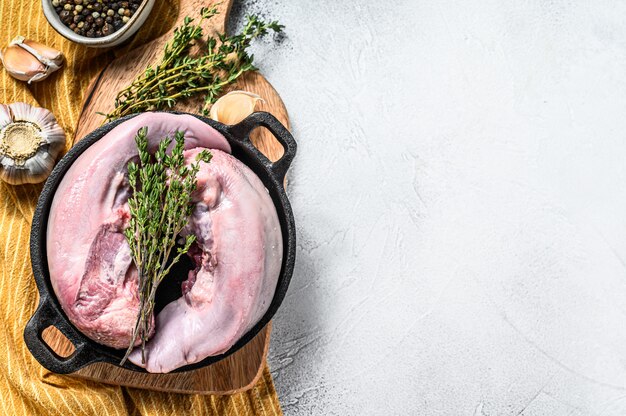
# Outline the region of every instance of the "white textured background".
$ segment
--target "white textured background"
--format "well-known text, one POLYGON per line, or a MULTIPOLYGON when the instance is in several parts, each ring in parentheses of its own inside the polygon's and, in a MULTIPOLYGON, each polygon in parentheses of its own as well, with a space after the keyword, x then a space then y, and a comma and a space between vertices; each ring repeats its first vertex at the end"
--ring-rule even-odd
POLYGON ((239 27, 244 13, 256 12, 287 25, 287 35, 278 46, 268 40, 255 49, 260 68, 281 94, 289 110, 300 149, 290 177, 290 195, 299 227, 297 268, 287 297, 275 320, 269 361, 286 415, 626 415, 626 3, 618 1, 407 1, 255 1, 238 2, 233 11, 232 29, 239 27))

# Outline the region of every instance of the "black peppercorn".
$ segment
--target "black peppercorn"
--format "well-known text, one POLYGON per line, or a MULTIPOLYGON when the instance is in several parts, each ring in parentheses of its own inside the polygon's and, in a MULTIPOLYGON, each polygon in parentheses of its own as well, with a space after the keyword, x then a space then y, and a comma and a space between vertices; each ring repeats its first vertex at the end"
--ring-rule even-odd
POLYGON ((63 24, 81 36, 96 37, 107 36, 122 28, 137 11, 143 0, 52 0, 52 5, 59 16, 63 24))

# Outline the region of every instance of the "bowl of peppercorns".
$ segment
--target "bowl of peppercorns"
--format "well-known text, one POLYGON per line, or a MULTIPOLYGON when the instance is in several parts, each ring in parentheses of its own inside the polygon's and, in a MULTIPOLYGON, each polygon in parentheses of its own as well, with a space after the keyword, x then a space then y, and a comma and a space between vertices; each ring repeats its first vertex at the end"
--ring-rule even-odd
POLYGON ((153 6, 155 0, 42 0, 44 14, 49 22, 57 32, 71 41, 93 47, 108 47, 117 45, 128 39, 141 27, 148 17, 153 6))

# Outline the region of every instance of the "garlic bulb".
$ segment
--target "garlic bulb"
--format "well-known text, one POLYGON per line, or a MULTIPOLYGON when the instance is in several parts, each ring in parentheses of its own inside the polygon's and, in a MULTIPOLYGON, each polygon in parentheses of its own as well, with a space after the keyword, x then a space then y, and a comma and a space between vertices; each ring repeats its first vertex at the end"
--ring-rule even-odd
POLYGON ((60 68, 63 62, 63 56, 61 52, 42 44, 26 39, 22 36, 17 36, 0 54, 0 58, 6 70, 15 78, 29 83, 40 81, 48 77, 52 73, 60 68))
POLYGON ((218 99, 211 108, 209 115, 211 119, 226 124, 237 124, 253 112, 258 101, 264 101, 261 97, 252 93, 244 91, 232 91, 218 99))
POLYGON ((0 104, 0 179, 10 184, 17 185, 27 183, 38 183, 44 181, 53 169, 56 159, 64 149, 66 139, 64 130, 59 126, 53 114, 46 109, 31 106, 24 103, 15 103, 8 105, 0 104))

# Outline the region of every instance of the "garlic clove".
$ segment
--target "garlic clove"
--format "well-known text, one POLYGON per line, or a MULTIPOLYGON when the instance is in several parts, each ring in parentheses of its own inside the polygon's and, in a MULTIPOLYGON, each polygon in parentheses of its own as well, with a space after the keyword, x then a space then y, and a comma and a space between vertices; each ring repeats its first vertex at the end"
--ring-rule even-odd
POLYGON ((46 71, 46 67, 31 54, 27 51, 20 47, 15 45, 10 45, 2 53, 1 59, 5 68, 9 73, 10 75, 19 80, 31 82, 41 79, 44 75, 46 71))
POLYGON ((43 147, 40 147, 36 156, 27 160, 24 164, 26 173, 23 180, 27 183, 38 183, 42 182, 47 178, 54 168, 55 160, 43 147))
POLYGON ((4 128, 7 124, 11 123, 12 119, 12 115, 9 106, 8 106, 4 104, 0 104, 0 129, 4 128))
POLYGON ((61 52, 34 41, 28 40, 21 36, 17 36, 0 54, 0 58, 6 70, 15 78, 29 83, 40 81, 48 77, 52 73, 61 67, 63 60, 63 56, 61 52))
POLYGON ((34 107, 24 103, 15 103, 8 105, 0 105, 0 124, 5 122, 8 116, 9 122, 0 127, 0 179, 14 185, 29 183, 39 183, 46 179, 52 170, 56 160, 65 147, 65 134, 63 130, 57 123, 52 113, 45 109, 34 107))
POLYGON ((34 184, 42 182, 48 177, 54 167, 55 161, 44 149, 38 155, 27 160, 21 165, 10 159, 4 158, 0 161, 0 177, 6 182, 12 185, 30 184, 34 184))
POLYGON ((43 44, 21 37, 17 37, 14 41, 21 38, 22 47, 28 51, 36 57, 45 64, 52 65, 56 65, 58 68, 62 65, 64 57, 61 51, 54 49, 43 44))
POLYGON ((237 90, 228 93, 217 100, 210 109, 209 115, 211 119, 226 124, 236 124, 238 123, 254 112, 256 106, 259 101, 263 102, 264 100, 259 96, 250 92, 237 90))

